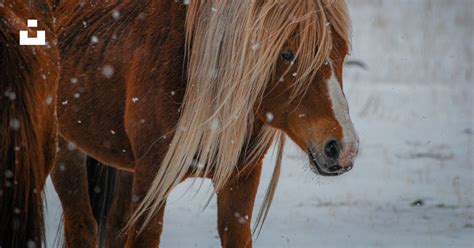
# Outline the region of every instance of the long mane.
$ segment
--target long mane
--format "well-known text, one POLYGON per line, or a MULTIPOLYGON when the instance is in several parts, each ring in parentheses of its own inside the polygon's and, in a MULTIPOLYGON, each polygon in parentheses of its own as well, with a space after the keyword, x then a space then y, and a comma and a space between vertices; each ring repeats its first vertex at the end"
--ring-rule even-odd
MULTIPOLYGON (((222 189, 232 175, 243 158, 250 160, 261 154, 280 132, 269 127, 264 127, 251 149, 246 149, 255 116, 254 109, 262 99, 266 89, 273 80, 276 62, 282 49, 290 37, 297 37, 299 48, 295 55, 298 60, 297 77, 291 91, 291 97, 297 98, 302 96, 321 65, 328 59, 332 48, 331 31, 335 31, 348 42, 349 38, 349 20, 345 0, 244 0, 240 1, 212 0, 192 0, 188 6, 186 23, 187 41, 187 88, 181 110, 181 115, 168 151, 152 184, 142 203, 132 217, 131 223, 135 223, 140 217, 146 215, 146 223, 161 206, 173 187, 180 183, 191 169, 196 175, 209 175, 212 170, 213 180, 217 192, 222 189)), ((269 208, 278 179, 281 157, 277 162, 274 175, 257 222, 263 221, 269 208)), ((280 141, 280 155, 283 145, 280 141)))

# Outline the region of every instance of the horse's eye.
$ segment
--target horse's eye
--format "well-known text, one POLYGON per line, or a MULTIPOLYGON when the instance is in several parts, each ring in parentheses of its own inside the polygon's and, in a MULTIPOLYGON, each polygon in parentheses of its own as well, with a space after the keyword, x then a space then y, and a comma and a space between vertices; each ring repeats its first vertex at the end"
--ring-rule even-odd
POLYGON ((291 62, 293 61, 295 57, 292 51, 290 50, 286 50, 286 51, 281 53, 281 58, 287 61, 291 62))

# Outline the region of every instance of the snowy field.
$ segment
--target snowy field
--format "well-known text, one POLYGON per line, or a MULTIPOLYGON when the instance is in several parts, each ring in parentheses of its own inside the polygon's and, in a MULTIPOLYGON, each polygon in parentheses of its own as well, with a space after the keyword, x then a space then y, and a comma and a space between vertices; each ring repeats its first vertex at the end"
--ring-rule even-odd
MULTIPOLYGON (((287 145, 284 157, 282 174, 274 202, 261 235, 253 246, 266 248, 297 247, 471 247, 474 243, 474 173, 473 142, 474 138, 473 31, 472 32, 474 0, 445 1, 441 0, 400 1, 386 0, 355 0, 351 2, 354 31, 352 59, 360 60, 368 64, 368 69, 348 68, 345 75, 345 89, 354 123, 361 139, 362 150, 353 170, 344 176, 333 178, 317 177, 310 171, 306 156, 291 143, 287 145)), ((208 196, 209 183, 195 198, 193 188, 184 197, 189 184, 190 180, 173 191, 166 209, 162 247, 169 248, 206 247, 220 247, 217 230, 215 198, 207 208, 203 209, 208 196)), ((47 210, 48 246, 52 248, 61 214, 57 197, 49 181, 47 192, 47 210)), ((268 156, 265 161, 265 167, 257 203, 258 207, 263 197, 263 191, 269 181, 273 158, 268 156)))

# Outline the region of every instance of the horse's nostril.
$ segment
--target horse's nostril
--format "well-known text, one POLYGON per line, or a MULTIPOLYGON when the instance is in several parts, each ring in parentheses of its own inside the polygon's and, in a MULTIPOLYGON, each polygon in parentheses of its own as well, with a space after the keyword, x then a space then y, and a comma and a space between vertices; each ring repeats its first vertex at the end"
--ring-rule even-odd
POLYGON ((332 173, 341 171, 342 167, 337 165, 333 165, 335 166, 332 166, 328 168, 329 172, 330 172, 332 173))
POLYGON ((337 158, 338 160, 340 150, 339 147, 338 142, 334 140, 330 140, 326 145, 324 149, 325 154, 328 158, 336 160, 337 158))

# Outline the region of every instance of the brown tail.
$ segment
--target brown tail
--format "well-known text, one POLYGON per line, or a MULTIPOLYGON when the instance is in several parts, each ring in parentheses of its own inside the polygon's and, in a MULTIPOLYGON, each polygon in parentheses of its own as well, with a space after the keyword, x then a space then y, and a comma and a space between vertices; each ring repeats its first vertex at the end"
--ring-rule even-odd
POLYGON ((18 33, 20 29, 25 29, 26 20, 20 18, 11 10, 7 8, 0 8, 0 224, 0 247, 16 248, 21 247, 41 247, 44 239, 43 206, 42 192, 46 178, 54 158, 55 146, 55 133, 54 98, 57 80, 57 53, 48 51, 44 48, 19 46, 18 33))

